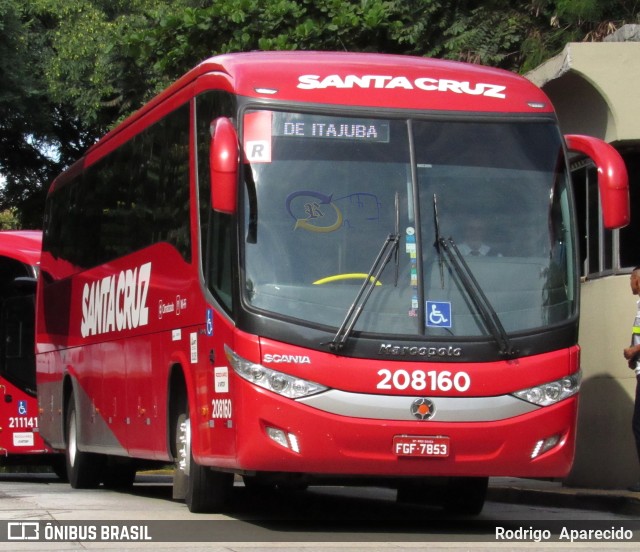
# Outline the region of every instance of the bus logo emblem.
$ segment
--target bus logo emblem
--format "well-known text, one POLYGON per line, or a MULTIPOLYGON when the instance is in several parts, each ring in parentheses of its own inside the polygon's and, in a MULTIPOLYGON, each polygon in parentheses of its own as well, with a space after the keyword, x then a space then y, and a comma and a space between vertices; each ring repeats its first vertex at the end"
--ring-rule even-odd
POLYGON ((434 415, 435 411, 435 407, 434 402, 427 398, 420 398, 414 400, 411 406, 410 411, 413 416, 417 419, 422 421, 430 419, 434 415))

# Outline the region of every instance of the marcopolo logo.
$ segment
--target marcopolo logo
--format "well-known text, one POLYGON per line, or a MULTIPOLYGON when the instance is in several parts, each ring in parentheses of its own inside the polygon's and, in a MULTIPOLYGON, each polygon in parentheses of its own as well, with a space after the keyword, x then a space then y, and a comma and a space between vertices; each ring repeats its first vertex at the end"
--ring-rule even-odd
POLYGON ((336 88, 347 89, 351 88, 374 89, 398 89, 447 92, 477 96, 482 96, 502 99, 506 98, 506 86, 484 83, 472 83, 468 81, 460 81, 449 79, 442 79, 427 77, 411 79, 405 76, 369 75, 347 75, 343 77, 339 75, 330 75, 323 77, 316 75, 301 75, 297 88, 305 90, 336 88))
POLYGON ((387 343, 381 343, 378 353, 378 355, 424 357, 430 358, 437 357, 460 357, 464 354, 462 348, 450 346, 435 347, 419 346, 404 346, 387 343))
POLYGON ((85 284, 82 293, 82 318, 80 330, 82 337, 138 328, 148 324, 148 315, 147 298, 151 275, 151 261, 133 269, 128 269, 94 282, 85 284))

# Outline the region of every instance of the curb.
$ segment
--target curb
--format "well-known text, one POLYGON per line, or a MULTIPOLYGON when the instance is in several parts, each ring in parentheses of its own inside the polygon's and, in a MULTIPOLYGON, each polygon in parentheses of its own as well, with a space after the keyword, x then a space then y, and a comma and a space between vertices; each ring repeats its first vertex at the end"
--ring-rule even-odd
POLYGON ((592 510, 624 515, 640 515, 640 494, 618 490, 614 491, 591 489, 564 487, 557 484, 552 488, 545 488, 545 483, 540 484, 540 488, 536 488, 536 482, 525 480, 520 483, 510 479, 507 483, 490 481, 490 485, 487 494, 487 500, 506 503, 519 504, 528 504, 538 506, 551 506, 565 508, 592 510))

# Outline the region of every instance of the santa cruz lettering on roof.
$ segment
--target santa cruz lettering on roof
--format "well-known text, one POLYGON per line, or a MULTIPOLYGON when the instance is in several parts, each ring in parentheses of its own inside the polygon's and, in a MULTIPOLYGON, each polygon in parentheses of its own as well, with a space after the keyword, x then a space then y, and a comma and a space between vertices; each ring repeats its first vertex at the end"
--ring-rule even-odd
POLYGON ((148 309, 147 302, 151 273, 151 262, 132 269, 128 269, 121 272, 84 285, 82 295, 82 318, 80 330, 82 337, 138 328, 148 324, 148 309))
POLYGON ((333 88, 398 89, 446 92, 498 98, 502 99, 506 98, 506 86, 486 83, 473 83, 469 81, 460 81, 449 79, 440 79, 428 77, 421 77, 413 79, 403 76, 373 75, 330 75, 323 77, 316 75, 301 75, 299 79, 298 88, 305 90, 333 88))

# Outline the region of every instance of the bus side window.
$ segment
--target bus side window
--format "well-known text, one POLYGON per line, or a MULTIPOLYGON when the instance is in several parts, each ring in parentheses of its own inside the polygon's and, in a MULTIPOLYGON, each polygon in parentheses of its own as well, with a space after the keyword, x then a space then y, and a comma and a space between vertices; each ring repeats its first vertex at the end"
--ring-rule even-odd
POLYGON ((35 390, 35 369, 33 345, 34 341, 34 322, 35 310, 33 293, 34 287, 22 285, 20 281, 16 282, 16 278, 26 278, 28 274, 22 263, 0 256, 0 373, 24 389, 35 390))
POLYGON ((211 226, 209 244, 209 260, 206 278, 210 285, 224 305, 230 310, 232 309, 232 286, 233 282, 232 273, 232 216, 217 212, 212 210, 210 214, 211 226))

